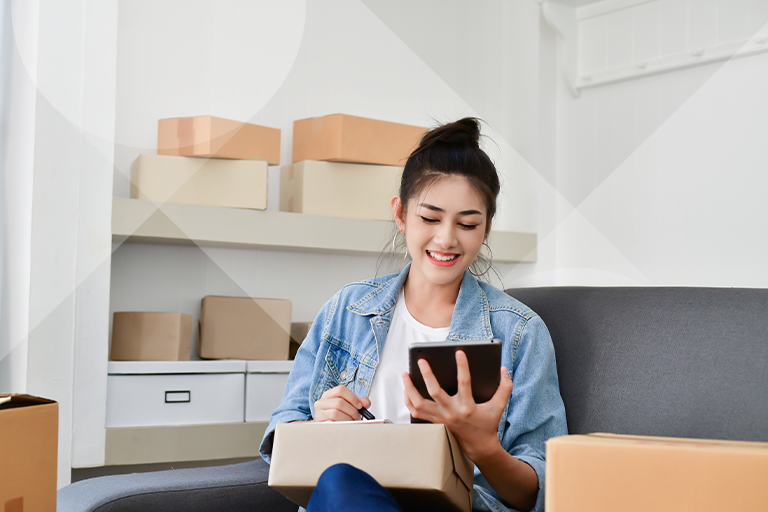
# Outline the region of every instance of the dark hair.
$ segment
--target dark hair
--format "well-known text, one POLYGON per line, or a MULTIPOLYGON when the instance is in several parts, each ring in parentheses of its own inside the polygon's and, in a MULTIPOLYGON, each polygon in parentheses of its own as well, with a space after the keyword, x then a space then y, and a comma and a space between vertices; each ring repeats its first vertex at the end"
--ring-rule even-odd
POLYGON ((480 119, 469 117, 431 129, 423 137, 419 145, 411 154, 406 163, 402 174, 399 194, 404 209, 409 200, 439 178, 450 176, 460 176, 466 178, 477 191, 485 203, 487 209, 486 230, 490 227, 490 222, 496 211, 496 202, 500 189, 500 182, 495 166, 486 153, 479 147, 480 133, 480 119))

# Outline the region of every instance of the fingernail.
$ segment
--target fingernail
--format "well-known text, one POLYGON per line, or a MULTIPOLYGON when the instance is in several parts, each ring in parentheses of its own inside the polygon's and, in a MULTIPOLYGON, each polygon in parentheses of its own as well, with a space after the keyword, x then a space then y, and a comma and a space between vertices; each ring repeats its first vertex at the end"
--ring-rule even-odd
POLYGON ((360 409, 363 407, 363 406, 362 402, 358 402, 357 408, 360 409))

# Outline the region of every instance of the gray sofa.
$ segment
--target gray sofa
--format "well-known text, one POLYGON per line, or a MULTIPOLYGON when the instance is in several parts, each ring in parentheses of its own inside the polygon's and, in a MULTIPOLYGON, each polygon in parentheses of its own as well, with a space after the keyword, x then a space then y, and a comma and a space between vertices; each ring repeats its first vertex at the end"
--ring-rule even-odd
MULTIPOLYGON (((561 392, 564 401, 570 433, 606 432, 663 436, 768 441, 768 289, 552 287, 507 290, 542 316, 550 331, 555 345, 561 392)), ((58 512, 113 511, 216 511, 295 511, 297 507, 267 487, 268 466, 260 460, 236 465, 95 478, 70 485, 58 491, 58 512)))

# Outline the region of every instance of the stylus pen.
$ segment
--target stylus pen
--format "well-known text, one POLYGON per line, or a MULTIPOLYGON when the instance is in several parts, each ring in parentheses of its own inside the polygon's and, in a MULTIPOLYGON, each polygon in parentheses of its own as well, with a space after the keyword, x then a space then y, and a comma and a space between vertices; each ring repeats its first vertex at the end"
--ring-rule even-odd
MULTIPOLYGON (((365 407, 361 407, 363 408, 358 409, 358 411, 364 419, 369 420, 375 420, 375 416, 368 411, 365 407)), ((336 387, 340 385, 336 382, 332 380, 330 383, 331 387, 336 387)))

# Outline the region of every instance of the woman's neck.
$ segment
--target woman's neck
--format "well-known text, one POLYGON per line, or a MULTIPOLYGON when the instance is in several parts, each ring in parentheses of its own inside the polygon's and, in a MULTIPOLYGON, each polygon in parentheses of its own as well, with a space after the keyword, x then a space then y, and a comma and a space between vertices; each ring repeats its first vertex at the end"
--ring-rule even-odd
POLYGON ((406 306, 412 317, 423 324, 434 328, 449 327, 453 314, 463 276, 452 283, 441 285, 430 282, 417 272, 411 270, 404 284, 404 290, 406 306))

